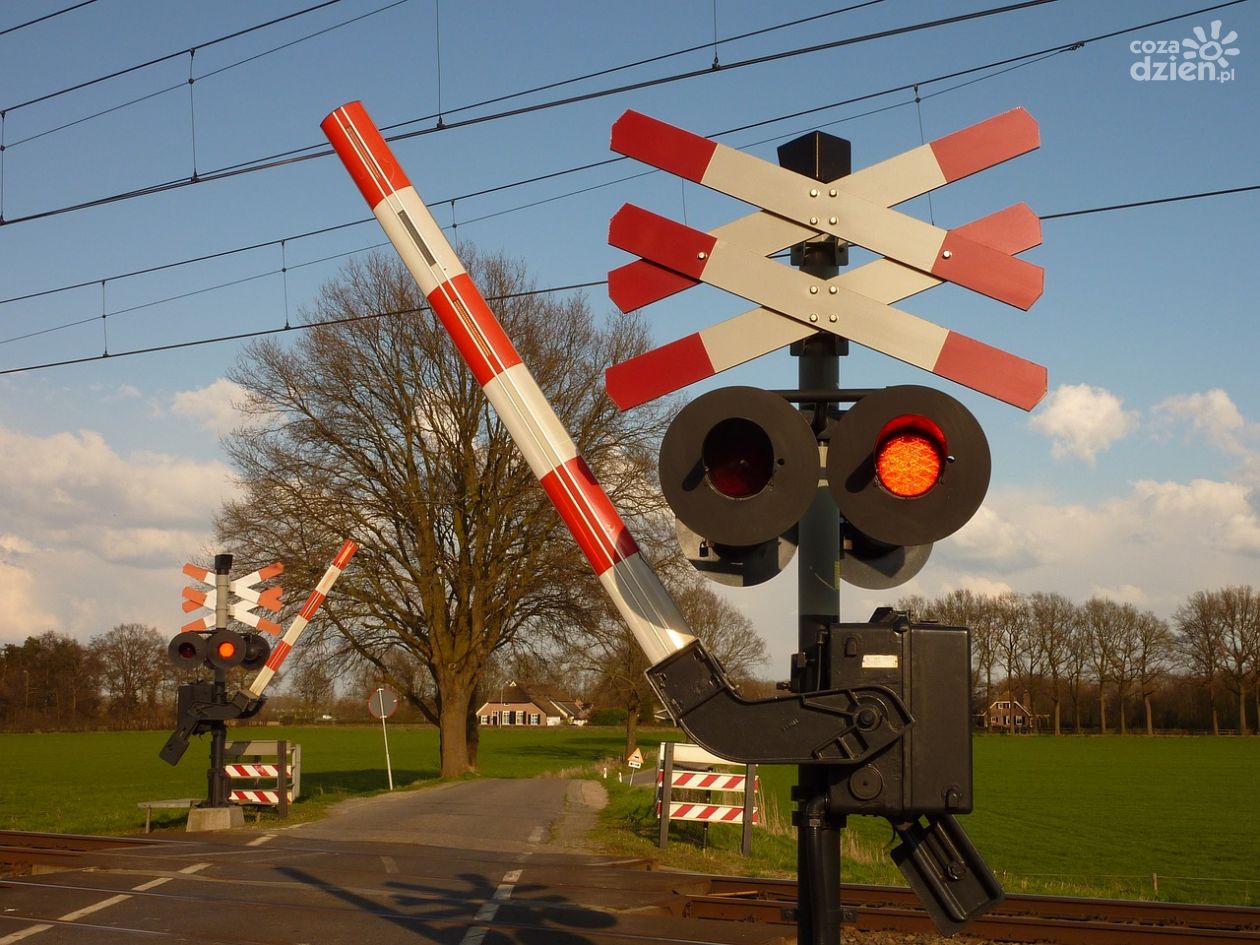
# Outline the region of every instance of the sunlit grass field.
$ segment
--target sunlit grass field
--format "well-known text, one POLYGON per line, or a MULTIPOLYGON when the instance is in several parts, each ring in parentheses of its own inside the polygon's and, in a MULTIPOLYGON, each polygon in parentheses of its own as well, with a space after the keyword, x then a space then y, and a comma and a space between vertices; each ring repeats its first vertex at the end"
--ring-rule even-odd
MULTIPOLYGON (((974 742, 976 812, 960 819, 1008 890, 1152 898, 1173 900, 1260 903, 1260 739, 1193 737, 985 737, 974 742)), ((196 738, 179 767, 171 768, 156 758, 166 733, 114 733, 0 735, 0 828, 78 833, 130 833, 143 828, 142 800, 205 796, 209 740, 196 738)), ((480 775, 491 777, 529 777, 550 773, 599 778, 606 767, 612 801, 597 839, 622 852, 656 856, 656 827, 650 788, 626 789, 616 781, 624 734, 612 728, 484 730, 480 745, 480 775)), ((381 728, 369 726, 239 729, 233 737, 286 738, 302 744, 302 800, 294 805, 292 819, 317 818, 334 801, 387 789, 381 728)), ((705 853, 699 851, 700 829, 673 825, 668 860, 678 866, 706 870, 792 873, 796 865, 788 796, 796 769, 770 766, 760 771, 769 828, 757 831, 752 864, 737 857, 738 828, 713 826, 705 853)), ((885 852, 892 834, 884 820, 854 817, 846 834, 844 878, 859 882, 900 882, 885 852)), ((437 730, 424 726, 390 726, 389 741, 396 789, 414 788, 438 779, 437 730)), ((680 737, 675 730, 643 732, 641 742, 651 768, 659 741, 680 737)), ((155 826, 182 827, 184 813, 154 811, 155 826)))

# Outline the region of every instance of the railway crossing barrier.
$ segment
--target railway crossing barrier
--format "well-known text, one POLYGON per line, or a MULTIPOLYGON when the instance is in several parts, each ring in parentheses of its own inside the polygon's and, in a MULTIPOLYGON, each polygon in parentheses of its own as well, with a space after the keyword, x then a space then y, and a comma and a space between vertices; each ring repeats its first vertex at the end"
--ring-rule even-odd
POLYGON ((274 806, 281 817, 287 817, 289 806, 300 794, 300 745, 290 743, 285 740, 229 741, 225 747, 224 775, 229 779, 228 801, 237 805, 274 806))
POLYGON ((706 841, 709 823, 742 824, 742 854, 750 855, 752 826, 759 822, 759 809, 756 803, 759 786, 755 764, 741 764, 719 757, 694 744, 665 742, 661 745, 657 770, 657 814, 660 821, 659 845, 662 849, 667 846, 670 821, 703 822, 706 841), (741 804, 713 803, 712 795, 717 793, 739 793, 744 797, 741 804), (679 792, 684 799, 674 799, 679 792))

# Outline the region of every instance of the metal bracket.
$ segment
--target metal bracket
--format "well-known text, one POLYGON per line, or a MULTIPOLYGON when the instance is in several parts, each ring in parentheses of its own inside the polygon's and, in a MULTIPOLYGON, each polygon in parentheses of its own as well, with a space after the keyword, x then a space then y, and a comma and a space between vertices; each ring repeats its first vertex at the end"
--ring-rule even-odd
POLYGON ((739 696, 718 663, 697 640, 649 668, 646 676, 667 709, 691 739, 714 754, 737 762, 753 764, 812 764, 859 765, 897 741, 914 721, 901 699, 885 686, 868 686, 750 700, 739 696))

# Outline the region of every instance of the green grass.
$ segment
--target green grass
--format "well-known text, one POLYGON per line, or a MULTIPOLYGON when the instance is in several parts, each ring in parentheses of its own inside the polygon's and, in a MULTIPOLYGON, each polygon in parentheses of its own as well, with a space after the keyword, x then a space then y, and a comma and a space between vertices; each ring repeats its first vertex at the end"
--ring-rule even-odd
MULTIPOLYGON (((1160 899, 1260 904, 1260 738, 1024 737, 988 736, 974 742, 976 812, 960 820, 1009 891, 1152 898, 1157 873, 1160 899)), ((195 740, 181 764, 173 769, 156 758, 166 733, 116 733, 0 735, 0 828, 88 833, 137 833, 144 820, 136 802, 153 799, 204 796, 208 739, 195 740)), ((480 774, 487 777, 598 776, 606 764, 611 801, 596 839, 612 852, 658 857, 652 789, 619 786, 616 774, 624 733, 614 728, 484 730, 480 750, 480 774)), ((384 755, 379 726, 238 729, 240 737, 288 738, 303 745, 302 797, 290 819, 316 819, 337 799, 385 791, 384 755)), ((794 767, 764 767, 761 774, 768 824, 756 832, 752 860, 738 856, 739 828, 712 826, 704 852, 698 825, 672 825, 667 864, 700 871, 793 874, 796 844, 789 824, 794 767)), ((856 882, 900 882, 886 854, 892 832, 881 818, 852 817, 845 833, 844 878, 856 882)), ((388 729, 396 788, 407 789, 434 782, 438 775, 437 732, 430 726, 398 726, 388 729)), ((676 730, 644 731, 641 741, 651 767, 659 740, 679 738, 676 730)), ((183 813, 154 812, 158 827, 182 828, 183 813)))
MULTIPOLYGON (((0 734, 0 829, 86 833, 127 833, 142 829, 144 815, 136 803, 149 800, 206 796, 209 737, 195 738, 178 766, 170 767, 156 756, 167 737, 167 732, 98 732, 86 733, 0 734)), ((301 798, 292 808, 290 821, 319 818, 330 804, 347 797, 378 793, 388 788, 380 726, 366 725, 229 729, 229 739, 287 739, 302 745, 301 798)), ((625 734, 616 729, 516 730, 484 730, 481 738, 480 773, 489 777, 531 777, 548 772, 593 765, 601 759, 620 756, 625 734)), ((402 789, 434 781, 439 775, 438 734, 432 726, 394 725, 388 733, 395 788, 402 789)), ((183 827, 184 812, 154 810, 154 828, 183 827)))
MULTIPOLYGON (((959 819, 1008 891, 1068 895, 1260 904, 1260 740, 1229 738, 978 737, 974 742, 976 811, 959 819)), ((770 829, 755 833, 753 864, 738 855, 739 828, 712 826, 704 853, 698 825, 671 825, 670 861, 681 868, 724 873, 757 872, 795 874, 795 840, 789 829, 794 768, 777 766, 760 769, 770 829)), ((654 855, 658 835, 651 793, 646 789, 627 790, 614 785, 600 840, 624 855, 654 855)), ((881 818, 851 817, 844 835, 842 875, 849 882, 903 883, 885 851, 895 843, 888 823, 881 818)))

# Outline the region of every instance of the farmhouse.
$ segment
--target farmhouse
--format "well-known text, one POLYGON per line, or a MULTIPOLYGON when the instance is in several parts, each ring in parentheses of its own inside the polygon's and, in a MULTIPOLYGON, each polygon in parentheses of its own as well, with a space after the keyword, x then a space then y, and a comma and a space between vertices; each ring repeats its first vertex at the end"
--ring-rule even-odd
POLYGON ((556 700, 531 696, 523 687, 511 681, 497 693, 498 701, 486 701, 477 711, 479 724, 489 726, 549 726, 572 725, 580 726, 586 724, 587 708, 577 701, 556 700))
POLYGON ((1008 730, 1012 729, 1012 714, 1014 730, 1022 732, 1034 724, 1033 717, 1022 703, 1008 695, 1004 699, 1000 699, 992 703, 985 714, 978 719, 979 726, 983 728, 1008 730))

